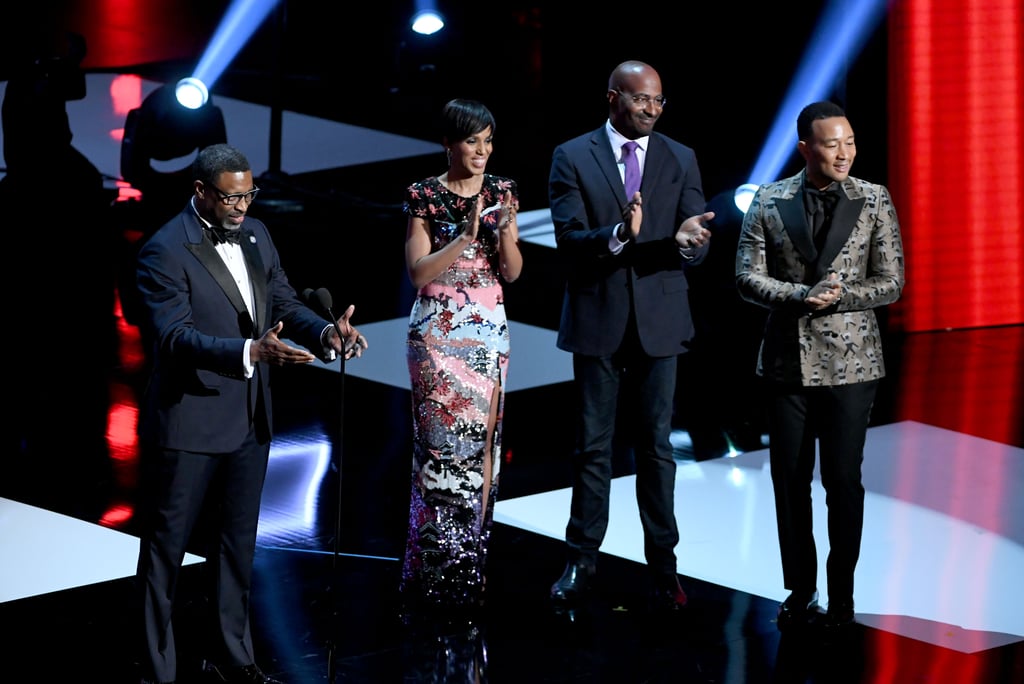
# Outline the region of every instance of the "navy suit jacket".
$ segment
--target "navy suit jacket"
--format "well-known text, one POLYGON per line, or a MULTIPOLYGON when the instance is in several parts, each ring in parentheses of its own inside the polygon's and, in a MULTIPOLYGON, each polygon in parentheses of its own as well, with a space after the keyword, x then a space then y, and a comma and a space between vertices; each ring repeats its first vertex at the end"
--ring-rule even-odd
POLYGON ((558 252, 567 264, 567 279, 557 344, 562 350, 593 356, 609 356, 618 349, 624 337, 631 307, 634 312, 643 351, 657 358, 683 353, 695 333, 690 312, 685 269, 704 260, 709 245, 697 249, 689 261, 681 255, 673 236, 684 219, 705 212, 705 202, 694 150, 656 132, 650 135, 642 179, 643 219, 638 239, 629 241, 617 255, 610 252, 609 241, 628 201, 605 126, 561 144, 554 150, 549 182, 550 204, 558 252))
POLYGON ((256 320, 252 320, 234 280, 210 239, 204 236, 203 226, 190 204, 145 241, 138 256, 137 283, 144 306, 147 337, 152 342, 150 382, 146 389, 140 421, 140 437, 165 448, 206 453, 225 453, 238 449, 256 420, 268 428, 262 438, 269 440, 272 427, 269 368, 259 363, 252 378, 245 378, 242 351, 247 338, 257 338, 279 321, 285 321, 280 334, 322 356, 321 333, 330 323, 303 304, 288 280, 266 226, 257 219, 247 217, 241 227, 241 245, 253 289, 256 320))

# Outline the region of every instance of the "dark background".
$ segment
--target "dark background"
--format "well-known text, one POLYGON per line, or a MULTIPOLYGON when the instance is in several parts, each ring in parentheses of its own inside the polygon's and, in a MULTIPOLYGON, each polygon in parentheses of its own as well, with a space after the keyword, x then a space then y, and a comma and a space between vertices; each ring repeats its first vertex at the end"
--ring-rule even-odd
MULTIPOLYGON (((382 0, 364 3, 282 1, 263 19, 244 19, 237 25, 254 29, 251 38, 234 38, 239 51, 212 87, 213 97, 224 96, 439 143, 437 114, 452 97, 477 98, 490 107, 498 120, 490 172, 517 179, 522 210, 547 208, 547 182, 552 149, 560 142, 600 126, 607 118, 607 78, 615 66, 628 58, 646 61, 659 71, 668 103, 656 129, 696 149, 708 206, 719 214, 711 226, 718 247, 703 267, 691 273, 691 291, 699 344, 681 363, 681 388, 695 381, 711 390, 696 406, 681 390, 679 411, 696 443, 704 439, 699 426, 708 426, 708 454, 721 453, 719 415, 730 415, 734 439, 757 446, 761 430, 752 377, 764 311, 739 300, 732 282, 739 213, 732 214, 725 197, 748 178, 817 25, 824 1, 738 7, 733 3, 635 4, 619 15, 591 4, 545 0, 474 3, 437 2, 449 25, 433 37, 415 36, 408 27, 414 3, 382 0)), ((409 182, 444 170, 441 154, 356 165, 340 158, 335 169, 286 177, 256 179, 263 192, 252 213, 270 224, 295 288, 327 286, 340 307, 358 291, 359 322, 406 316, 413 294, 404 271, 402 193, 409 182)), ((102 0, 57 0, 28 7, 26 21, 4 23, 0 43, 0 78, 67 60, 69 31, 85 37, 84 72, 133 73, 167 83, 191 74, 230 4, 222 0, 102 0)), ((854 175, 886 183, 886 36, 884 23, 870 35, 858 55, 849 55, 831 96, 846 107, 861 144, 854 175)), ((556 330, 561 310, 562 271, 551 249, 526 242, 523 255, 531 266, 506 292, 509 317, 518 321, 556 330)), ((111 216, 88 221, 115 227, 112 267, 126 319, 134 323, 132 289, 118 286, 131 277, 133 248, 120 238, 126 230, 150 232, 181 207, 175 198, 166 208, 118 202, 111 216)), ((39 204, 48 201, 47 188, 73 183, 65 164, 55 159, 41 184, 39 204)), ((89 269, 75 280, 95 281, 96 261, 83 261, 73 248, 64 261, 89 269)), ((787 127, 794 151, 780 176, 800 170, 794 121, 787 127)), ((244 150, 268 144, 261 140, 228 140, 244 150)), ((101 313, 110 308, 106 297, 92 297, 101 313)), ((38 309, 36 298, 26 302, 30 312, 38 309)), ((45 299, 61 299, 60 290, 45 299)))
MULTIPOLYGON (((413 3, 382 0, 364 3, 283 1, 263 20, 213 88, 213 92, 352 124, 429 140, 437 139, 435 117, 443 103, 454 96, 482 99, 494 112, 498 121, 492 170, 519 179, 524 208, 545 208, 547 171, 552 148, 561 141, 600 125, 607 113, 605 94, 609 71, 626 59, 642 59, 659 69, 668 103, 657 129, 695 148, 702 171, 707 199, 745 182, 826 3, 805 1, 737 7, 735 3, 637 3, 618 15, 589 3, 549 1, 437 2, 449 23, 443 33, 424 39, 407 29, 413 3)), ((4 22, 0 79, 5 77, 31 54, 62 49, 64 31, 83 31, 89 47, 81 66, 87 71, 133 71, 161 81, 189 75, 228 5, 224 0, 152 0, 146 3, 119 1, 60 0, 26 8, 27 20, 4 22)), ((873 32, 858 55, 850 55, 832 96, 846 106, 862 146, 855 174, 878 182, 886 182, 886 43, 884 23, 873 32)), ((372 168, 351 180, 353 189, 371 195, 377 191, 372 168)), ((799 169, 794 157, 783 174, 799 169)))

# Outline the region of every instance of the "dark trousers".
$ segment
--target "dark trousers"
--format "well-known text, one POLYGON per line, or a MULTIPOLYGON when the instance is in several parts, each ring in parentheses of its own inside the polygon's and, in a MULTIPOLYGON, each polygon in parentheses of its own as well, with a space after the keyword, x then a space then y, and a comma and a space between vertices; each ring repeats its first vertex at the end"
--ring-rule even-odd
POLYGON ((776 384, 769 386, 770 465, 774 491, 780 549, 785 587, 793 592, 810 592, 817 588, 817 555, 813 532, 811 491, 817 446, 821 479, 826 496, 829 551, 826 567, 829 601, 835 603, 853 600, 854 574, 860 551, 864 511, 864 491, 861 471, 866 434, 878 381, 831 387, 804 387, 776 384))
POLYGON ((184 558, 190 539, 204 509, 213 513, 211 542, 206 556, 211 607, 215 617, 216 657, 223 658, 229 667, 254 663, 249 621, 250 591, 261 495, 269 458, 269 443, 258 444, 254 431, 238 451, 221 454, 206 454, 150 447, 145 452, 143 465, 144 491, 151 501, 143 502, 145 514, 136 579, 141 595, 144 625, 144 665, 158 682, 176 680, 177 657, 172 619, 176 592, 184 558))
POLYGON ((571 509, 565 535, 571 559, 594 564, 608 526, 610 489, 612 474, 613 440, 621 397, 633 422, 630 433, 635 460, 637 501, 644 534, 645 557, 652 572, 673 575, 676 571, 675 547, 679 538, 674 512, 675 465, 670 439, 677 361, 676 357, 649 357, 639 350, 638 344, 627 344, 620 352, 610 357, 573 356, 574 373, 580 411, 573 462, 571 509))

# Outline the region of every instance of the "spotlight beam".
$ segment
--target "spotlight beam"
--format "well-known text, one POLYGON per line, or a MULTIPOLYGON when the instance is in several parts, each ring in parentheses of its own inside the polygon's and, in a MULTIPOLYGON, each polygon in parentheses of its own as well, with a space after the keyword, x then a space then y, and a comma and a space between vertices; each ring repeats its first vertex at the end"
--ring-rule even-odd
POLYGON ((889 0, 831 0, 825 9, 781 106, 762 150, 749 177, 749 183, 759 185, 777 179, 794 149, 794 123, 801 108, 811 102, 828 97, 833 90, 840 72, 861 49, 867 37, 875 28, 887 10, 889 0))
POLYGON ((228 8, 209 45, 202 55, 192 76, 199 79, 210 89, 273 9, 278 5, 281 0, 235 0, 228 8))

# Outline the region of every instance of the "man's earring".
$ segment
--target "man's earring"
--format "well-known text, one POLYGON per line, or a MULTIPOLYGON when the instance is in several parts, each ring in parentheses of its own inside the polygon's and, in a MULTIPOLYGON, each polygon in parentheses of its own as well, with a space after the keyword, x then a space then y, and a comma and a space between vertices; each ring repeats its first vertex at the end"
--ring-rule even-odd
POLYGON ((446 153, 447 163, 450 168, 451 165, 452 155, 451 150, 450 148, 446 148, 446 153))

